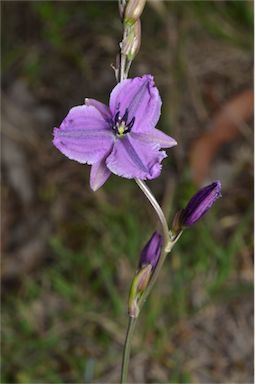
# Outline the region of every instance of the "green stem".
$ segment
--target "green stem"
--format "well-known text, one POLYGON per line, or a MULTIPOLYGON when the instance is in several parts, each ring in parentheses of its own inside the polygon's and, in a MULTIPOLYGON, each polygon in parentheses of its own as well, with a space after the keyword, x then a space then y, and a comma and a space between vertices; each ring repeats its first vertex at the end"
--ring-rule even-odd
POLYGON ((161 223, 163 239, 163 245, 160 257, 151 279, 145 291, 141 297, 138 303, 139 311, 140 311, 147 298, 151 291, 153 286, 158 278, 160 271, 164 263, 166 257, 168 253, 170 253, 173 247, 180 237, 182 232, 172 241, 170 237, 167 221, 163 212, 160 206, 152 193, 144 181, 137 179, 136 178, 136 182, 148 199, 155 210, 161 223))
POLYGON ((163 212, 158 202, 154 196, 149 188, 144 181, 139 179, 135 179, 136 182, 147 198, 148 199, 155 210, 161 224, 163 237, 164 241, 164 247, 166 248, 170 240, 169 233, 169 231, 167 221, 163 212))
POLYGON ((126 336, 124 347, 122 364, 121 373, 121 384, 123 384, 127 382, 128 374, 128 369, 130 357, 131 342, 133 337, 134 332, 137 319, 135 318, 130 317, 129 320, 126 336))
MULTIPOLYGON (((181 234, 181 232, 178 237, 172 241, 170 238, 168 226, 167 221, 163 212, 159 204, 145 182, 139 179, 135 179, 136 182, 148 199, 156 212, 162 227, 163 243, 162 251, 157 265, 154 271, 151 279, 145 291, 138 302, 139 313, 141 309, 151 291, 153 286, 158 278, 159 274, 164 262, 167 255, 172 249, 174 245, 179 238, 181 234)), ((135 328, 137 318, 129 318, 129 322, 126 336, 123 354, 122 366, 121 383, 126 383, 128 374, 128 368, 130 356, 131 343, 135 328)))

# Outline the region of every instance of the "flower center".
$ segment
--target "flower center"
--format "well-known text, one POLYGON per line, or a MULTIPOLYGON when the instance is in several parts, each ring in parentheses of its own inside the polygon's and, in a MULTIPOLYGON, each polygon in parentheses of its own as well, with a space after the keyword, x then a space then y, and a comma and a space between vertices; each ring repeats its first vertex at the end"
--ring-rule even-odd
POLYGON ((128 123, 128 109, 126 109, 125 114, 122 116, 120 116, 120 111, 117 112, 113 121, 112 129, 114 133, 117 137, 122 137, 126 134, 131 131, 131 129, 133 126, 135 121, 135 117, 133 117, 128 123))

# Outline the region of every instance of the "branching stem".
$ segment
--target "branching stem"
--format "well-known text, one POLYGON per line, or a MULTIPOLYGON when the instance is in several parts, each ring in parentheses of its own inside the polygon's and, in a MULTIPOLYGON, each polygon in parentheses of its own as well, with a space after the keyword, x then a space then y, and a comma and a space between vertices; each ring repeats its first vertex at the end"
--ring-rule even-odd
MULTIPOLYGON (((159 204, 154 196, 148 187, 145 182, 139 179, 135 179, 136 182, 145 195, 148 199, 155 210, 161 224, 161 228, 163 237, 163 245, 161 253, 160 258, 149 283, 146 289, 138 302, 139 314, 141 309, 152 289, 158 277, 164 262, 167 255, 172 249, 175 244, 180 237, 181 233, 174 240, 170 238, 168 226, 167 221, 163 212, 159 204)), ((128 368, 130 356, 131 343, 133 336, 137 319, 129 317, 129 322, 125 342, 123 355, 122 368, 121 383, 126 383, 128 375, 128 368)))

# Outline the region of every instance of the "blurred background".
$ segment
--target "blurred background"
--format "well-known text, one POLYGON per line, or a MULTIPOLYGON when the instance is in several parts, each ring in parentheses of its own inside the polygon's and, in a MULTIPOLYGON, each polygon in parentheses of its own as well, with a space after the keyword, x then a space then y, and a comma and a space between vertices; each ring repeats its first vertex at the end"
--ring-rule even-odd
MULTIPOLYGON (((122 33, 117 1, 2 1, 2 8, 2 313, 2 383, 116 383, 119 378, 122 348, 127 322, 127 300, 130 282, 136 268, 140 251, 158 224, 151 207, 133 181, 112 176, 98 192, 94 193, 89 188, 89 167, 66 159, 52 144, 52 128, 60 124, 72 106, 82 104, 85 97, 95 98, 107 103, 110 91, 115 85, 114 73, 110 65, 114 63, 122 33)), ((253 105, 253 1, 162 1, 147 2, 142 18, 142 47, 131 68, 130 77, 152 73, 163 100, 162 114, 158 127, 175 138, 179 145, 168 151, 161 176, 148 184, 162 205, 170 223, 176 210, 182 208, 198 187, 219 178, 223 185, 222 197, 203 220, 185 232, 172 253, 167 259, 159 280, 140 317, 133 344, 129 381, 136 383, 253 383, 253 264, 252 260, 253 204, 253 131, 252 127, 253 105)))

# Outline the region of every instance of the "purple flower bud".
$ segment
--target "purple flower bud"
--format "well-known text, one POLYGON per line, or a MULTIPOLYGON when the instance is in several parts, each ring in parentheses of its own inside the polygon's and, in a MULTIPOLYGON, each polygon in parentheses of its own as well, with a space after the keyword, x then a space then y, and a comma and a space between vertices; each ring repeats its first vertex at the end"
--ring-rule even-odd
POLYGON ((162 245, 162 237, 158 232, 154 232, 150 239, 142 250, 139 262, 139 269, 143 268, 145 266, 150 264, 152 267, 152 269, 155 269, 159 259, 161 251, 162 245))
POLYGON ((191 226, 201 218, 211 207, 218 198, 221 197, 221 185, 220 181, 216 181, 211 184, 199 190, 191 199, 187 205, 185 209, 183 209, 180 215, 180 224, 183 226, 191 226))

